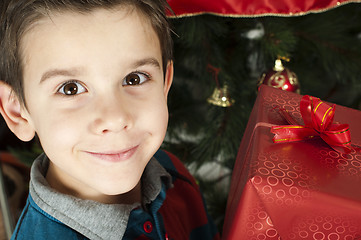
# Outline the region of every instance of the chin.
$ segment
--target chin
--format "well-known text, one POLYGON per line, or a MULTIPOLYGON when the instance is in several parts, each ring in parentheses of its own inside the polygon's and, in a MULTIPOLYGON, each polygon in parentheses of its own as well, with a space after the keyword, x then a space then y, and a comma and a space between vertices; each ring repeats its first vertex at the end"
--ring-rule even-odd
POLYGON ((100 192, 101 193, 104 195, 109 196, 116 196, 126 194, 132 191, 135 187, 131 188, 126 188, 122 187, 124 188, 111 188, 101 189, 100 192))
POLYGON ((101 189, 100 192, 101 192, 105 195, 112 196, 116 196, 129 194, 133 192, 139 190, 140 192, 140 178, 137 182, 130 184, 128 183, 126 186, 120 182, 117 186, 112 187, 108 185, 108 187, 101 189))

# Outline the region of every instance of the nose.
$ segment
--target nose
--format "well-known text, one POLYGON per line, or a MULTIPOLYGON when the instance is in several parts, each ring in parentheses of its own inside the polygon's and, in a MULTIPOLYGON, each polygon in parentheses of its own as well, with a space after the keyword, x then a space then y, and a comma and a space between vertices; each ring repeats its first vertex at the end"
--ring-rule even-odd
POLYGON ((93 118, 91 121, 90 127, 92 132, 98 135, 101 135, 111 133, 115 133, 130 129, 132 125, 132 120, 130 112, 130 108, 127 106, 126 101, 122 101, 121 99, 114 97, 107 96, 107 97, 96 100, 97 102, 93 106, 95 107, 90 111, 93 111, 93 118))

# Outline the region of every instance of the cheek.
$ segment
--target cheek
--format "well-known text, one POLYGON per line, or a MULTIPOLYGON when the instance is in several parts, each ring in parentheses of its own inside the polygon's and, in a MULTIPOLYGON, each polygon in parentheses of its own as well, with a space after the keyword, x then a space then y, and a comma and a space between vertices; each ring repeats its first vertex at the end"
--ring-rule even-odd
POLYGON ((144 105, 142 107, 142 111, 139 111, 140 114, 142 114, 143 124, 153 128, 154 130, 157 129, 157 131, 166 129, 168 121, 168 109, 166 104, 165 99, 159 99, 158 101, 154 101, 150 104, 144 105))
POLYGON ((66 114, 60 113, 56 113, 48 112, 48 114, 44 114, 43 118, 39 121, 37 121, 36 129, 45 152, 51 149, 64 149, 68 146, 75 143, 78 138, 79 131, 81 130, 79 124, 82 122, 78 120, 74 120, 74 118, 66 114))

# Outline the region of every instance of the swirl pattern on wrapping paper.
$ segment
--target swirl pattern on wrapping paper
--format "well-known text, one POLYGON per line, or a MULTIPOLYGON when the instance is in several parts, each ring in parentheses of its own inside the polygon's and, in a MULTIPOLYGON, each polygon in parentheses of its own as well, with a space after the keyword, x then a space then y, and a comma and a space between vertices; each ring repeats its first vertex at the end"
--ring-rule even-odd
POLYGON ((259 153, 258 157, 258 161, 254 161, 251 167, 254 178, 254 184, 256 188, 258 188, 260 196, 264 202, 273 204, 291 206, 302 204, 303 201, 307 201, 312 196, 312 192, 316 187, 317 183, 309 177, 310 173, 310 169, 307 169, 301 162, 294 159, 291 159, 287 156, 280 153, 259 153))
POLYGON ((292 232, 288 237, 290 239, 304 239, 327 240, 352 240, 357 239, 361 237, 359 223, 352 220, 344 216, 339 216, 330 213, 330 214, 326 216, 308 217, 301 219, 298 224, 293 227, 292 232))
MULTIPOLYGON (((300 161, 296 161, 279 152, 274 154, 266 153, 259 153, 257 160, 251 166, 254 184, 257 189, 262 202, 286 206, 295 206, 312 197, 312 192, 317 189, 317 182, 309 177, 310 169, 307 169, 300 161), (287 192, 282 189, 288 189, 287 192), (276 186, 283 186, 280 188, 276 186)), ((317 216, 310 214, 305 214, 305 216, 300 216, 286 239, 312 239, 316 240, 341 239, 356 239, 361 237, 361 227, 358 222, 345 216, 341 216, 332 211, 323 216, 317 216)), ((267 239, 282 239, 272 222, 271 218, 261 204, 255 204, 250 208, 246 226, 247 237, 254 240, 267 239)), ((330 167, 336 169, 335 162, 340 162, 343 164, 352 165, 352 159, 356 159, 355 155, 351 160, 351 155, 343 155, 333 151, 328 151, 324 148, 319 150, 318 154, 323 161, 325 167, 330 167), (324 158, 327 154, 328 158, 324 158)), ((357 158, 361 158, 361 156, 357 155, 357 158)))
POLYGON ((300 95, 296 95, 292 96, 286 93, 281 93, 278 95, 274 93, 272 93, 268 96, 264 96, 263 99, 263 106, 262 106, 266 111, 271 113, 272 115, 273 113, 272 118, 278 119, 279 121, 283 121, 283 117, 279 114, 277 113, 275 109, 279 109, 282 108, 288 111, 293 118, 298 122, 303 124, 302 116, 301 115, 299 105, 301 97, 300 95))

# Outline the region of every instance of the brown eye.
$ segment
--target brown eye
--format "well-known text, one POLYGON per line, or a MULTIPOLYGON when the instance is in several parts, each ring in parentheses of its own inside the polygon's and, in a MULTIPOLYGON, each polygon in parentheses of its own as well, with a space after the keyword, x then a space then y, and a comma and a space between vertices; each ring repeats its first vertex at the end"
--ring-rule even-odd
POLYGON ((60 87, 60 89, 58 91, 59 93, 70 96, 73 95, 79 94, 85 92, 86 90, 80 83, 72 81, 65 83, 60 87))
POLYGON ((134 72, 129 74, 128 74, 123 81, 123 87, 124 85, 127 86, 138 85, 142 84, 151 78, 146 74, 144 73, 134 72))
POLYGON ((77 93, 78 89, 77 85, 74 83, 70 83, 64 86, 64 93, 67 95, 75 95, 77 93))
POLYGON ((127 85, 136 85, 140 83, 140 78, 137 74, 133 73, 128 75, 127 75, 125 80, 127 85))

